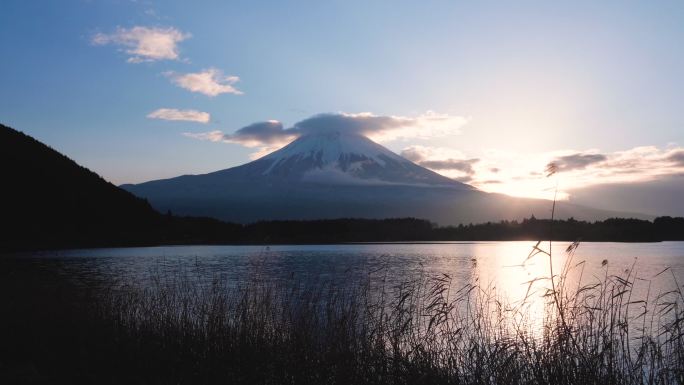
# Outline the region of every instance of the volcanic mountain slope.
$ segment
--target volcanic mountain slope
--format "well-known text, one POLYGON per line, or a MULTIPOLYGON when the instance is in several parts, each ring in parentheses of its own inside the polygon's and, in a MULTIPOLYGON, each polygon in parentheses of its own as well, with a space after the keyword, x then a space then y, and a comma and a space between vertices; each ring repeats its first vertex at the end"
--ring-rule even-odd
MULTIPOLYGON (((156 209, 184 215, 209 216, 228 221, 246 223, 261 220, 286 219, 319 219, 349 217, 368 218, 411 217, 423 218, 442 224, 472 223, 529 217, 533 214, 539 217, 548 216, 551 206, 550 201, 516 198, 498 194, 486 193, 426 169, 394 153, 360 134, 337 131, 322 131, 304 135, 277 151, 244 165, 202 175, 187 175, 122 187, 140 197, 145 197, 156 209)), ((617 216, 635 216, 628 214, 604 211, 566 204, 561 204, 557 206, 557 216, 583 219, 600 219, 617 216)))
MULTIPOLYGON (((258 178, 278 179, 293 183, 300 182, 359 185, 383 185, 446 186, 463 189, 473 189, 470 186, 463 184, 419 166, 361 135, 355 134, 343 134, 339 132, 324 132, 317 134, 309 134, 301 137, 283 148, 256 161, 243 166, 253 172, 250 176, 258 178)), ((238 167, 230 170, 241 169, 238 167)))

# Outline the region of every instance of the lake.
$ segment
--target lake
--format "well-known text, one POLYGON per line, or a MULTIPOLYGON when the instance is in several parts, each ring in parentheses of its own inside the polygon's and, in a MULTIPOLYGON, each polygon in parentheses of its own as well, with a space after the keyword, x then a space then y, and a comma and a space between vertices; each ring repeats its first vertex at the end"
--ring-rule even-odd
MULTIPOLYGON (((366 279, 381 280, 389 287, 420 275, 448 274, 454 289, 476 282, 483 287, 490 287, 513 303, 530 294, 530 280, 549 276, 549 257, 541 254, 526 259, 536 242, 518 241, 512 242, 432 243, 402 244, 286 245, 258 246, 177 246, 64 250, 17 254, 9 258, 34 265, 38 268, 55 269, 73 281, 87 283, 94 279, 100 280, 144 284, 153 276, 175 277, 180 274, 189 275, 206 282, 217 279, 233 284, 251 280, 274 282, 297 280, 308 282, 334 281, 344 284, 366 279)), ((572 280, 588 283, 614 275, 635 277, 633 296, 642 297, 672 290, 678 281, 684 284, 684 242, 634 243, 588 243, 579 244, 569 266, 573 266, 568 276, 572 280)), ((553 242, 553 273, 558 275, 568 260, 568 242, 553 242)), ((534 282, 532 289, 545 287, 544 279, 534 282)), ((547 242, 540 244, 540 248, 549 248, 547 242)))
MULTIPOLYGON (((421 291, 434 299, 434 284, 446 283, 447 290, 442 293, 448 302, 453 301, 454 316, 465 315, 472 317, 472 311, 480 312, 477 319, 487 318, 507 333, 519 333, 523 330, 535 339, 541 337, 548 320, 557 318, 550 291, 550 258, 544 254, 530 255, 537 242, 519 241, 515 242, 423 243, 242 246, 178 246, 65 250, 16 254, 2 259, 6 266, 21 266, 24 272, 42 269, 60 276, 78 285, 128 290, 149 289, 148 295, 169 284, 182 292, 202 293, 203 288, 210 289, 219 281, 224 291, 254 285, 277 288, 286 302, 300 304, 286 293, 295 287, 350 289, 350 294, 360 287, 368 287, 371 301, 390 299, 381 306, 391 310, 403 291, 416 282, 422 282, 421 291), (467 298, 454 300, 465 292, 462 288, 469 288, 467 298)), ((684 280, 684 242, 636 243, 581 243, 570 255, 566 250, 571 243, 554 241, 552 253, 556 290, 562 276, 571 296, 586 284, 595 291, 585 291, 577 309, 613 308, 625 312, 630 320, 629 332, 638 336, 646 319, 644 310, 648 310, 648 317, 655 317, 655 326, 646 333, 657 336, 660 326, 672 321, 678 312, 667 312, 667 303, 682 302, 681 292, 672 291, 684 280), (594 290, 598 282, 607 283, 594 290), (602 287, 608 292, 599 293, 602 287)), ((431 299, 414 309, 428 309, 431 299)), ((548 251, 547 242, 537 246, 548 251)), ((632 339, 629 344, 638 344, 640 340, 632 339)))

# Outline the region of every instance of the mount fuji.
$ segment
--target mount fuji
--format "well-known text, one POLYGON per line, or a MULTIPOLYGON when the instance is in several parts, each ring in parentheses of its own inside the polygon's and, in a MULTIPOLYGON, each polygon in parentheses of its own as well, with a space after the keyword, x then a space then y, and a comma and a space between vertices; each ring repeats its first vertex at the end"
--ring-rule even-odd
MULTIPOLYGON (((243 165, 202 175, 185 175, 174 178, 120 186, 136 195, 145 198, 158 210, 183 215, 208 216, 231 222, 247 223, 262 220, 297 219, 364 218, 413 217, 427 219, 440 224, 474 223, 525 218, 531 216, 548 217, 552 203, 545 200, 516 198, 501 194, 487 193, 424 168, 398 155, 360 134, 336 130, 322 130, 303 135, 284 147, 261 158, 243 165)), ((578 219, 597 220, 610 217, 635 215, 598 210, 562 202, 556 208, 557 217, 574 217, 578 219)))
POLYGON ((373 185, 438 186, 465 189, 472 189, 472 187, 443 176, 420 166, 398 155, 360 134, 344 134, 338 131, 304 135, 283 148, 246 165, 226 170, 227 174, 241 175, 255 180, 261 179, 286 183, 317 183, 339 185, 373 185))

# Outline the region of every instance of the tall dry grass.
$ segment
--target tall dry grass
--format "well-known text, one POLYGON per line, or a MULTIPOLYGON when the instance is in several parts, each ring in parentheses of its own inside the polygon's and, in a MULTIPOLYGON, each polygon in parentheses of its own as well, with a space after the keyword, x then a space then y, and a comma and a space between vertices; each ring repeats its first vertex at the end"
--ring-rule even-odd
MULTIPOLYGON (((575 243, 568 248, 564 265, 554 274, 550 263, 548 275, 530 280, 528 294, 514 303, 474 278, 467 285, 456 287, 451 276, 421 273, 398 284, 386 280, 387 269, 368 272, 366 279, 354 282, 334 281, 306 282, 295 279, 275 283, 263 281, 258 274, 236 285, 221 278, 206 281, 188 271, 170 276, 153 271, 147 284, 119 284, 89 289, 71 286, 60 278, 45 279, 17 269, 3 279, 2 298, 6 312, 0 320, 3 341, 0 371, 5 384, 30 379, 29 383, 83 383, 200 384, 205 383, 318 384, 684 384, 684 298, 674 274, 666 269, 658 278, 671 274, 677 289, 663 293, 650 293, 637 299, 633 288, 638 279, 632 267, 620 276, 611 275, 606 265, 602 279, 582 284, 584 263, 574 260, 575 243), (531 313, 532 301, 543 301, 543 314, 531 313)), ((528 258, 552 258, 539 242, 528 258)))

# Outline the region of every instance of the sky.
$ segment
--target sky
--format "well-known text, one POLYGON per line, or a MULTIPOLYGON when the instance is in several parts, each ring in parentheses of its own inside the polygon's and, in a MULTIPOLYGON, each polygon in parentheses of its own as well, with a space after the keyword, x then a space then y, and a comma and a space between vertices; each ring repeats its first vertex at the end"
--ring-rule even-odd
MULTIPOLYGON (((0 7, 0 122, 30 134, 118 185, 189 174, 204 173, 243 164, 294 139, 291 129, 324 113, 356 122, 402 122, 375 130, 370 136, 388 148, 424 166, 487 191, 534 197, 550 197, 557 185, 560 199, 590 199, 594 190, 602 192, 603 205, 617 204, 610 197, 628 187, 638 196, 670 198, 684 192, 684 1, 576 1, 560 2, 532 1, 329 1, 291 2, 217 1, 4 1, 0 7), (543 172, 550 161, 559 166, 552 182, 543 172)), ((653 213, 684 212, 684 204, 671 200, 648 210, 653 213)))

